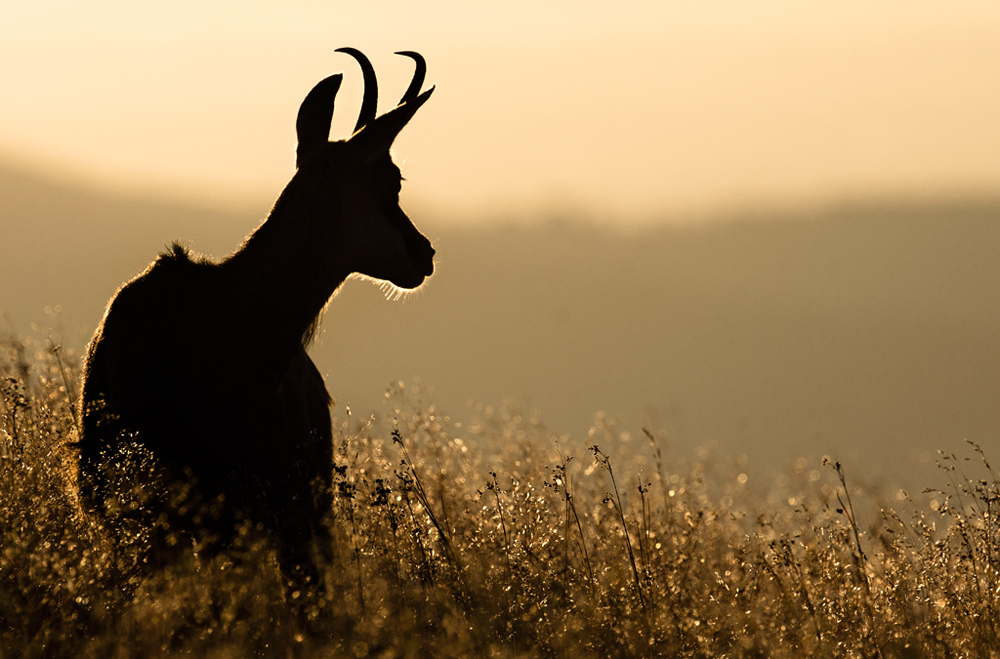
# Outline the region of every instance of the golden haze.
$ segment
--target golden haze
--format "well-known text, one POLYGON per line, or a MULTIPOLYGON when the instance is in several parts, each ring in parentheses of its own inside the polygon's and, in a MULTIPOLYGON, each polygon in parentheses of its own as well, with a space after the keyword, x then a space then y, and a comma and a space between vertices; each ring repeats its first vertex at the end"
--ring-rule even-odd
POLYGON ((317 78, 339 69, 348 73, 334 134, 347 134, 360 90, 352 62, 332 50, 347 43, 370 52, 383 82, 383 106, 393 101, 409 73, 408 63, 390 54, 403 47, 424 51, 440 92, 398 144, 400 155, 421 154, 405 166, 420 205, 461 223, 544 210, 624 222, 687 216, 750 203, 806 202, 846 196, 966 194, 995 189, 1000 179, 1000 87, 994 83, 1000 64, 1000 8, 996 3, 865 2, 625 2, 611 12, 603 2, 506 3, 503 9, 453 2, 376 2, 358 8, 318 1, 279 6, 263 2, 173 3, 168 7, 107 0, 91 4, 45 1, 8 6, 0 33, 0 83, 0 151, 8 159, 27 159, 106 186, 243 205, 265 203, 280 189, 292 169, 292 119, 301 96, 317 78))
POLYGON ((277 5, 183 0, 166 7, 106 0, 86 4, 44 1, 7 6, 0 27, 0 229, 0 309, 20 328, 45 319, 44 307, 63 307, 61 340, 78 351, 87 342, 114 287, 138 273, 169 240, 182 238, 196 250, 222 257, 255 226, 293 171, 295 111, 307 89, 334 70, 348 72, 332 134, 345 136, 356 118, 361 76, 337 46, 353 45, 370 54, 379 73, 384 107, 399 98, 412 64, 390 53, 403 48, 424 52, 437 93, 397 142, 408 211, 439 248, 440 273, 424 293, 401 305, 387 305, 371 287, 349 284, 331 307, 315 354, 336 398, 362 416, 377 406, 388 382, 420 375, 438 388, 433 400, 459 418, 468 400, 497 404, 503 396, 528 396, 557 430, 583 434, 597 408, 637 421, 646 405, 660 408, 681 446, 711 437, 759 465, 806 453, 849 452, 900 470, 968 436, 986 445, 997 436, 997 204, 922 204, 929 197, 991 196, 1000 184, 1000 38, 1000 5, 995 3, 865 2, 625 2, 611 12, 599 3, 506 3, 503 11, 458 2, 374 2, 355 9, 324 1, 277 5), (753 205, 794 205, 816 221, 716 226, 690 234, 672 229, 631 237, 579 227, 508 232, 480 225, 559 216, 629 225, 710 217, 720 209, 745 218, 753 205), (897 207, 876 204, 807 210, 811 203, 844 197, 917 199, 897 207), (22 173, 25 165, 87 182, 83 191, 22 173), (216 211, 138 200, 149 195, 216 204, 216 211))

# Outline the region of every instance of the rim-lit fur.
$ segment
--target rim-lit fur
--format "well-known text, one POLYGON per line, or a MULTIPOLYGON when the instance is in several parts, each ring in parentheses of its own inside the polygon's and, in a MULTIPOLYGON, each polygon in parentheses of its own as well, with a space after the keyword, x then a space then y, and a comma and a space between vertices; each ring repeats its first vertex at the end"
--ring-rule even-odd
MULTIPOLYGON (((89 347, 85 366, 79 463, 81 499, 124 543, 135 529, 166 518, 174 531, 193 533, 210 518, 209 531, 225 540, 240 519, 264 527, 275 541, 283 570, 296 589, 318 578, 317 563, 330 545, 322 519, 329 510, 333 463, 329 396, 322 377, 305 351, 325 304, 347 277, 356 272, 405 289, 417 288, 433 271, 434 250, 399 207, 400 172, 388 153, 394 138, 431 93, 411 88, 397 107, 379 118, 368 118, 348 140, 328 141, 334 99, 342 77, 338 74, 321 81, 304 100, 298 118, 297 170, 267 217, 236 252, 219 263, 195 257, 176 244, 116 293, 89 347), (214 506, 212 515, 192 520, 163 501, 176 483, 183 483, 192 502, 214 506), (144 481, 134 456, 151 454, 157 478, 144 481), (121 502, 137 495, 141 505, 129 507, 121 502)), ((414 53, 404 53, 417 61, 416 87, 422 82, 423 59, 414 53)), ((372 68, 359 52, 348 50, 366 70, 372 68)), ((364 102, 373 109, 374 81, 364 102)), ((151 563, 159 544, 153 533, 151 563)))

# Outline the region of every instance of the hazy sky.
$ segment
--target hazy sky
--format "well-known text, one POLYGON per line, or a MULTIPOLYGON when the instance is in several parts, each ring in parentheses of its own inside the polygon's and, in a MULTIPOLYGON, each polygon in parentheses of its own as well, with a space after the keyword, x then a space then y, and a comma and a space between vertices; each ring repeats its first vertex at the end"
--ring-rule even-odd
POLYGON ((348 44, 368 52, 380 75, 384 110, 401 95, 411 71, 411 61, 391 55, 394 50, 419 49, 429 60, 428 82, 439 88, 396 145, 410 187, 403 200, 446 219, 463 221, 543 210, 620 219, 678 217, 751 203, 807 202, 841 196, 992 193, 1000 188, 1000 2, 854 1, 544 2, 291 2, 177 0, 166 2, 37 0, 5 3, 0 21, 0 158, 32 162, 106 186, 256 204, 272 199, 293 172, 295 112, 313 83, 333 71, 347 71, 332 135, 344 136, 356 118, 361 77, 352 59, 333 50, 348 44))

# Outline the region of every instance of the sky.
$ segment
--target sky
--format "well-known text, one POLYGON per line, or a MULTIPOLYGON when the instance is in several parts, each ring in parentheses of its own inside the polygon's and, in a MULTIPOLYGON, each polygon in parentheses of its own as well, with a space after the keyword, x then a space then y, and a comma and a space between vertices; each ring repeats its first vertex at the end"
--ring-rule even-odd
POLYGON ((244 207, 270 203, 293 172, 294 120, 299 102, 315 82, 336 70, 347 73, 331 136, 345 137, 356 118, 361 77, 352 59, 334 50, 347 44, 365 50, 379 71, 383 111, 404 91, 413 63, 391 53, 416 49, 426 56, 435 95, 396 142, 405 177, 404 203, 433 211, 435 221, 462 223, 554 216, 628 223, 692 220, 753 206, 783 206, 871 196, 969 196, 994 194, 1000 185, 1000 3, 973 1, 956 4, 918 0, 797 2, 793 0, 669 2, 512 1, 501 3, 375 1, 355 3, 310 0, 287 3, 230 0, 155 2, 41 0, 5 4, 0 22, 0 158, 110 189, 244 207))

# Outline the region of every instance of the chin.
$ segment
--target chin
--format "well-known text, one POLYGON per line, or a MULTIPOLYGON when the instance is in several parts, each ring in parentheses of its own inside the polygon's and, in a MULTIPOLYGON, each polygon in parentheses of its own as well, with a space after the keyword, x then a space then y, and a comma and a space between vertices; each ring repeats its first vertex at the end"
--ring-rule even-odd
POLYGON ((422 274, 412 274, 414 275, 403 277, 396 277, 384 279, 378 279, 371 277, 363 277, 377 284, 388 300, 399 300, 406 297, 420 287, 426 279, 426 276, 422 274))
POLYGON ((404 272, 388 278, 393 285, 401 289, 408 290, 412 290, 417 288, 422 285, 427 278, 433 274, 434 268, 433 260, 428 260, 422 264, 415 264, 404 272))
POLYGON ((389 283, 396 288, 406 291, 410 291, 415 289, 422 285, 426 279, 426 275, 418 273, 404 277, 399 277, 389 280, 389 283))

